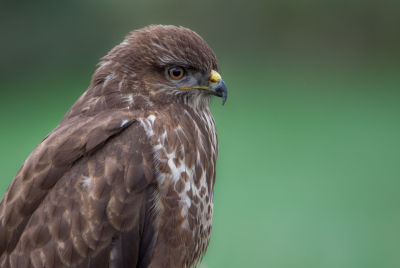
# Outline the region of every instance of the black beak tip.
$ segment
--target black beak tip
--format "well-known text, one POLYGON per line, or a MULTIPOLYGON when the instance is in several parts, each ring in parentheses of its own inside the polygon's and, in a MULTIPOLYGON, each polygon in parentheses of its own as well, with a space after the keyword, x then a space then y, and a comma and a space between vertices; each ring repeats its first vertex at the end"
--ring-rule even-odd
POLYGON ((222 105, 224 105, 227 99, 227 89, 226 85, 222 79, 221 79, 219 84, 217 86, 215 90, 213 90, 217 93, 216 95, 220 97, 222 97, 222 105))

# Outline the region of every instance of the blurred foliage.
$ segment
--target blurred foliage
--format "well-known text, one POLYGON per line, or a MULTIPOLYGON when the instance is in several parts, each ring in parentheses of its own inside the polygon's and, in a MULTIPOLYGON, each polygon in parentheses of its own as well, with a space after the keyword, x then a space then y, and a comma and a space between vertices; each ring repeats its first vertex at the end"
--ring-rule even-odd
POLYGON ((228 86, 229 96, 226 105, 222 108, 220 99, 214 99, 211 105, 217 124, 220 141, 212 240, 204 262, 209 267, 308 267, 400 267, 400 228, 400 138, 400 1, 322 0, 294 1, 156 1, 0 1, 0 8, 0 178, 0 189, 3 194, 22 163, 39 142, 54 128, 79 96, 86 90, 99 59, 122 40, 130 31, 152 24, 173 24, 188 27, 200 34, 213 49, 220 61, 221 73, 228 86))

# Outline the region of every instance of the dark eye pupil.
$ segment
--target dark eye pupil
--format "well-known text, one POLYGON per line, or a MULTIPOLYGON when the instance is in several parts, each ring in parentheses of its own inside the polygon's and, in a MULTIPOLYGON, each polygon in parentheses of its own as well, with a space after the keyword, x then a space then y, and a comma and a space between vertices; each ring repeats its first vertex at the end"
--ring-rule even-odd
POLYGON ((173 76, 177 77, 180 76, 182 71, 180 69, 176 68, 172 70, 172 72, 173 76))

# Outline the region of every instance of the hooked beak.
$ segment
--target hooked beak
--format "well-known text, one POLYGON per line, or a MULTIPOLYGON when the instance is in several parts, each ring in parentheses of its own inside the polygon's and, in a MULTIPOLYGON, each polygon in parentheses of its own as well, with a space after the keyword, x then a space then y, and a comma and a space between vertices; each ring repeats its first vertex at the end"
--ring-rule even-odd
POLYGON ((225 82, 221 79, 218 84, 210 88, 209 89, 209 93, 216 96, 221 97, 222 97, 222 105, 224 105, 227 99, 227 88, 225 82))
POLYGON ((202 89, 206 91, 210 94, 215 96, 222 97, 222 105, 224 105, 227 99, 227 88, 225 83, 222 79, 218 72, 212 70, 210 76, 209 82, 209 86, 208 87, 204 86, 198 86, 188 87, 182 88, 182 90, 195 89, 202 89))
POLYGON ((227 89, 226 85, 219 74, 219 73, 213 70, 212 69, 209 82, 210 86, 209 90, 210 94, 220 97, 222 97, 222 105, 224 105, 227 99, 227 89))

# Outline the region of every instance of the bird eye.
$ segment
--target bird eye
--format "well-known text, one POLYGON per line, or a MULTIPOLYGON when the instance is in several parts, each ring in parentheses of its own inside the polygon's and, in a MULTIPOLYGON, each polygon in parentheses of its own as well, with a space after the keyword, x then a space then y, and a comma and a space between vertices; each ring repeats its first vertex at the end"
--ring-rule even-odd
POLYGON ((168 70, 168 72, 169 76, 173 79, 177 80, 181 79, 184 75, 185 73, 183 69, 179 67, 173 67, 168 70))

